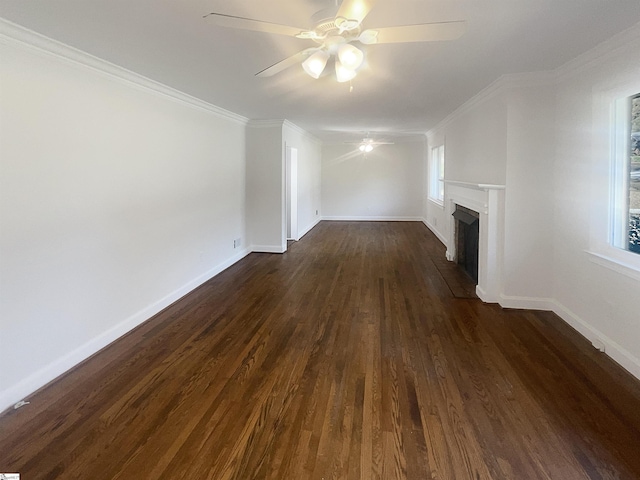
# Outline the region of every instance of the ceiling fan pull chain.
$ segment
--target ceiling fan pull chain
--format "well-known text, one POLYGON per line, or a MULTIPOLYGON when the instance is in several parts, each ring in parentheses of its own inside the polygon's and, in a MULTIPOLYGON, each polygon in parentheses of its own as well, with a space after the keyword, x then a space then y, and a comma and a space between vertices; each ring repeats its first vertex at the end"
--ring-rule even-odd
POLYGON ((351 79, 349 82, 350 87, 349 88, 349 92, 352 93, 353 91, 353 87, 351 79))

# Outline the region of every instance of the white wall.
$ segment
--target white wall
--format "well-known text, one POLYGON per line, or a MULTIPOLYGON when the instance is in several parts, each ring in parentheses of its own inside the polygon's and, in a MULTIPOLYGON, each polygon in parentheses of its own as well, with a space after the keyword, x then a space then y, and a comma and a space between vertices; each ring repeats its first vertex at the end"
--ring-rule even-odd
POLYGON ((505 94, 501 93, 490 97, 458 116, 451 122, 431 137, 435 140, 442 139, 438 144, 444 143, 447 162, 445 170, 446 179, 465 182, 473 182, 491 184, 504 184, 506 177, 507 143, 506 144, 507 108, 505 94))
POLYGON ((246 187, 247 227, 250 245, 253 251, 278 253, 286 251, 285 191, 284 148, 282 137, 282 120, 271 122, 250 122, 247 127, 246 187))
POLYGON ((324 146, 322 152, 322 211, 324 219, 400 219, 415 220, 422 219, 422 205, 424 190, 423 170, 424 166, 424 141, 419 139, 412 141, 406 141, 389 145, 380 145, 371 152, 365 155, 358 150, 357 145, 334 144, 324 146))
MULTIPOLYGON (((483 93, 469 102, 427 134, 427 156, 430 157, 432 147, 445 145, 445 180, 475 183, 494 184, 504 184, 506 179, 507 145, 507 94, 501 91, 493 92, 487 94, 483 93)), ((449 235, 449 219, 445 217, 445 208, 427 199, 426 180, 425 182, 425 197, 423 201, 424 209, 423 214, 427 224, 443 242, 449 235)))
MULTIPOLYGON (((640 269, 627 268, 598 256, 607 240, 610 214, 611 130, 611 104, 616 95, 629 95, 640 92, 640 23, 553 72, 544 72, 503 77, 460 108, 428 134, 429 147, 445 142, 446 159, 445 174, 447 179, 478 183, 505 183, 504 249, 500 304, 505 307, 546 309, 554 311, 590 340, 605 347, 608 354, 640 379, 640 317, 638 306, 640 295, 640 269)), ((426 223, 442 238, 448 238, 448 225, 439 206, 426 201, 426 223)))
POLYGON ((507 91, 507 133, 505 211, 504 254, 503 284, 502 295, 512 302, 524 302, 523 307, 536 308, 537 299, 548 299, 553 297, 552 269, 553 259, 553 183, 552 179, 555 135, 554 127, 555 103, 555 89, 553 85, 538 85, 513 88, 507 91))
POLYGON ((289 122, 285 121, 283 127, 283 139, 286 145, 298 149, 298 190, 298 233, 300 238, 318 223, 321 217, 321 166, 322 144, 319 140, 289 122))
MULTIPOLYGON (((244 236, 245 125, 242 120, 207 105, 170 98, 165 87, 162 94, 130 81, 132 72, 122 72, 128 81, 96 70, 97 60, 89 57, 93 69, 3 37, 0 43, 0 136, 0 272, 0 349, 2 353, 0 376, 0 411, 51 380, 247 253, 233 248, 233 239, 244 236)), ((112 74, 118 67, 105 66, 112 74)))
POLYGON ((609 143, 611 128, 610 108, 613 97, 640 92, 640 24, 563 69, 557 86, 556 141, 554 178, 555 182, 554 295, 559 304, 558 312, 590 339, 598 339, 606 345, 608 353, 640 378, 640 311, 638 307, 640 296, 640 271, 625 270, 610 262, 594 263, 597 258, 585 252, 596 250, 596 239, 606 241, 609 215, 609 188, 610 154, 609 143), (605 102, 604 111, 598 107, 602 96, 605 102))
POLYGON ((247 199, 247 228, 252 251, 279 253, 286 251, 287 247, 286 239, 285 150, 287 145, 298 149, 298 231, 300 237, 314 227, 319 218, 320 206, 320 165, 321 143, 309 134, 295 125, 285 120, 272 120, 268 121, 251 121, 247 126, 247 169, 246 173, 247 199))

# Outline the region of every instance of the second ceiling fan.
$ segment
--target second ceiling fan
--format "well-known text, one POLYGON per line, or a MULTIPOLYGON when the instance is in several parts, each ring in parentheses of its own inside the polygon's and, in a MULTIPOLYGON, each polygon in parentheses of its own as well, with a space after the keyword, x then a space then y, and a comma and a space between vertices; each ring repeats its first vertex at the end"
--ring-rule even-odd
POLYGON ((452 40, 458 38, 464 33, 466 21, 456 21, 385 27, 364 30, 361 23, 373 7, 376 0, 344 0, 336 11, 336 7, 319 11, 311 19, 313 26, 310 30, 213 12, 203 17, 212 23, 219 26, 291 36, 314 41, 316 46, 308 48, 274 64, 257 73, 258 78, 272 76, 294 65, 300 63, 307 74, 316 79, 323 73, 330 58, 335 57, 335 71, 337 82, 345 82, 353 79, 364 60, 364 52, 352 44, 358 42, 364 45, 452 40))

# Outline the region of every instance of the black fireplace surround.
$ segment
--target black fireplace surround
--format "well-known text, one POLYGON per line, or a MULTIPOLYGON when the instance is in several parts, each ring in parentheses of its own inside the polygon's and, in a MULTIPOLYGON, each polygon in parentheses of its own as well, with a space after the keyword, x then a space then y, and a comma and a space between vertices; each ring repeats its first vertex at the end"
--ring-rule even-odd
POLYGON ((477 284, 478 277, 479 239, 479 213, 460 205, 456 205, 456 209, 452 215, 456 219, 455 226, 456 232, 455 236, 456 240, 456 260, 477 284))

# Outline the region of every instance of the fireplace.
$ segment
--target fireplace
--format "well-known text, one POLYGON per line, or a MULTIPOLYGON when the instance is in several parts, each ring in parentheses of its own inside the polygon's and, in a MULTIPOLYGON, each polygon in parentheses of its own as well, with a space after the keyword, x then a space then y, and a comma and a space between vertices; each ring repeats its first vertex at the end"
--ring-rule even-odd
POLYGON ((501 291, 503 254, 505 185, 485 184, 477 184, 466 182, 445 180, 445 213, 449 219, 446 256, 449 261, 470 263, 470 269, 476 273, 470 273, 476 280, 476 295, 485 302, 498 302, 501 291), (467 235, 475 236, 475 239, 467 239, 467 235))
POLYGON ((455 228, 456 250, 456 261, 468 274, 477 284, 478 278, 479 242, 479 231, 480 217, 478 212, 457 204, 452 216, 456 219, 455 228))

